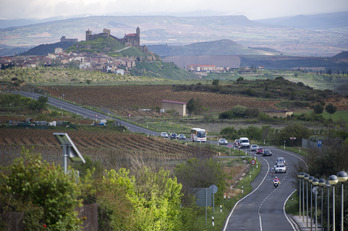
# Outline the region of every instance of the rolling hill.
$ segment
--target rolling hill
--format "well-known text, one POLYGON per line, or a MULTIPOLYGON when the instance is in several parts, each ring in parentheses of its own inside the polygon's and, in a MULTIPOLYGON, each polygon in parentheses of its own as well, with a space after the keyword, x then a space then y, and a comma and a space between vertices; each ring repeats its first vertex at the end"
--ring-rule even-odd
POLYGON ((193 43, 191 44, 179 46, 170 46, 166 44, 164 45, 148 45, 149 49, 162 57, 173 56, 193 56, 214 55, 257 55, 276 54, 280 54, 280 52, 276 53, 276 51, 271 51, 261 50, 262 48, 257 49, 253 49, 247 48, 231 40, 227 39, 219 40, 214 41, 193 43))
MULTIPOLYGON (((36 46, 40 44, 56 43, 63 36, 70 38, 78 38, 80 41, 85 39, 85 31, 89 29, 95 33, 101 32, 105 27, 111 30, 111 34, 117 37, 123 37, 124 34, 131 33, 139 26, 141 30, 141 44, 150 45, 166 44, 171 45, 181 46, 193 43, 222 40, 226 39, 234 41, 244 47, 256 48, 261 47, 265 47, 273 49, 289 55, 324 56, 332 56, 344 50, 348 50, 347 27, 345 23, 333 24, 325 24, 325 20, 318 21, 318 28, 328 28, 323 30, 316 30, 278 25, 257 21, 253 21, 241 15, 232 15, 230 16, 179 17, 167 16, 107 16, 76 18, 46 22, 18 27, 11 27, 0 29, 0 43, 9 46, 36 46)), ((316 17, 320 18, 321 14, 316 17)))

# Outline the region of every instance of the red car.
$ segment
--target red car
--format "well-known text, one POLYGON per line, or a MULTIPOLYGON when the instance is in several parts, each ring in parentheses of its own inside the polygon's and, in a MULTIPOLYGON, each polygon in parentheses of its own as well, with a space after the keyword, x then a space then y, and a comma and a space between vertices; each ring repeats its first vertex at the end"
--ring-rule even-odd
POLYGON ((256 150, 256 154, 263 154, 264 151, 263 148, 259 148, 256 150))

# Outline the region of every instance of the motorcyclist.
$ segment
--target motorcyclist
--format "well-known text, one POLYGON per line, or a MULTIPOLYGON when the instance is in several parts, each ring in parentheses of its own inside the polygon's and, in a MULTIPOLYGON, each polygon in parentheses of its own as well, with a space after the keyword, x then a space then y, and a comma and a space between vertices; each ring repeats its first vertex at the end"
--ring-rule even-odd
POLYGON ((273 184, 278 183, 279 185, 280 181, 277 176, 276 176, 273 181, 273 184))

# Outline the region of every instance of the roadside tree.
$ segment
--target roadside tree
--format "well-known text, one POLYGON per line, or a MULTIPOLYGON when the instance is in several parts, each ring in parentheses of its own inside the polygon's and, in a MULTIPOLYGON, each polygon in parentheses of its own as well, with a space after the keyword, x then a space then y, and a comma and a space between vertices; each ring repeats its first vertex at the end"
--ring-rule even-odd
POLYGON ((78 197, 80 192, 73 175, 66 175, 60 167, 43 161, 40 154, 32 153, 28 150, 23 150, 21 158, 15 160, 14 164, 6 168, 0 174, 0 206, 3 213, 14 211, 17 212, 24 212, 24 221, 26 230, 41 230, 44 226, 51 230, 80 230, 80 221, 75 210, 80 204, 78 197))

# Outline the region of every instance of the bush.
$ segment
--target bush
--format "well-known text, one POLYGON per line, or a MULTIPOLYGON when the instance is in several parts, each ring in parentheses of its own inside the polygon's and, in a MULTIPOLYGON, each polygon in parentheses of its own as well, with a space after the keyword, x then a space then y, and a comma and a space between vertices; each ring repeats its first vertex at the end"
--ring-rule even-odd
POLYGON ((79 190, 75 182, 75 176, 65 175, 60 166, 52 165, 42 161, 40 154, 31 153, 29 150, 23 150, 22 157, 16 160, 13 165, 8 167, 6 171, 2 172, 0 176, 0 204, 4 212, 13 211, 24 212, 24 219, 26 230, 41 230, 44 224, 51 230, 80 230, 80 221, 75 210, 80 204, 78 200, 79 190))

